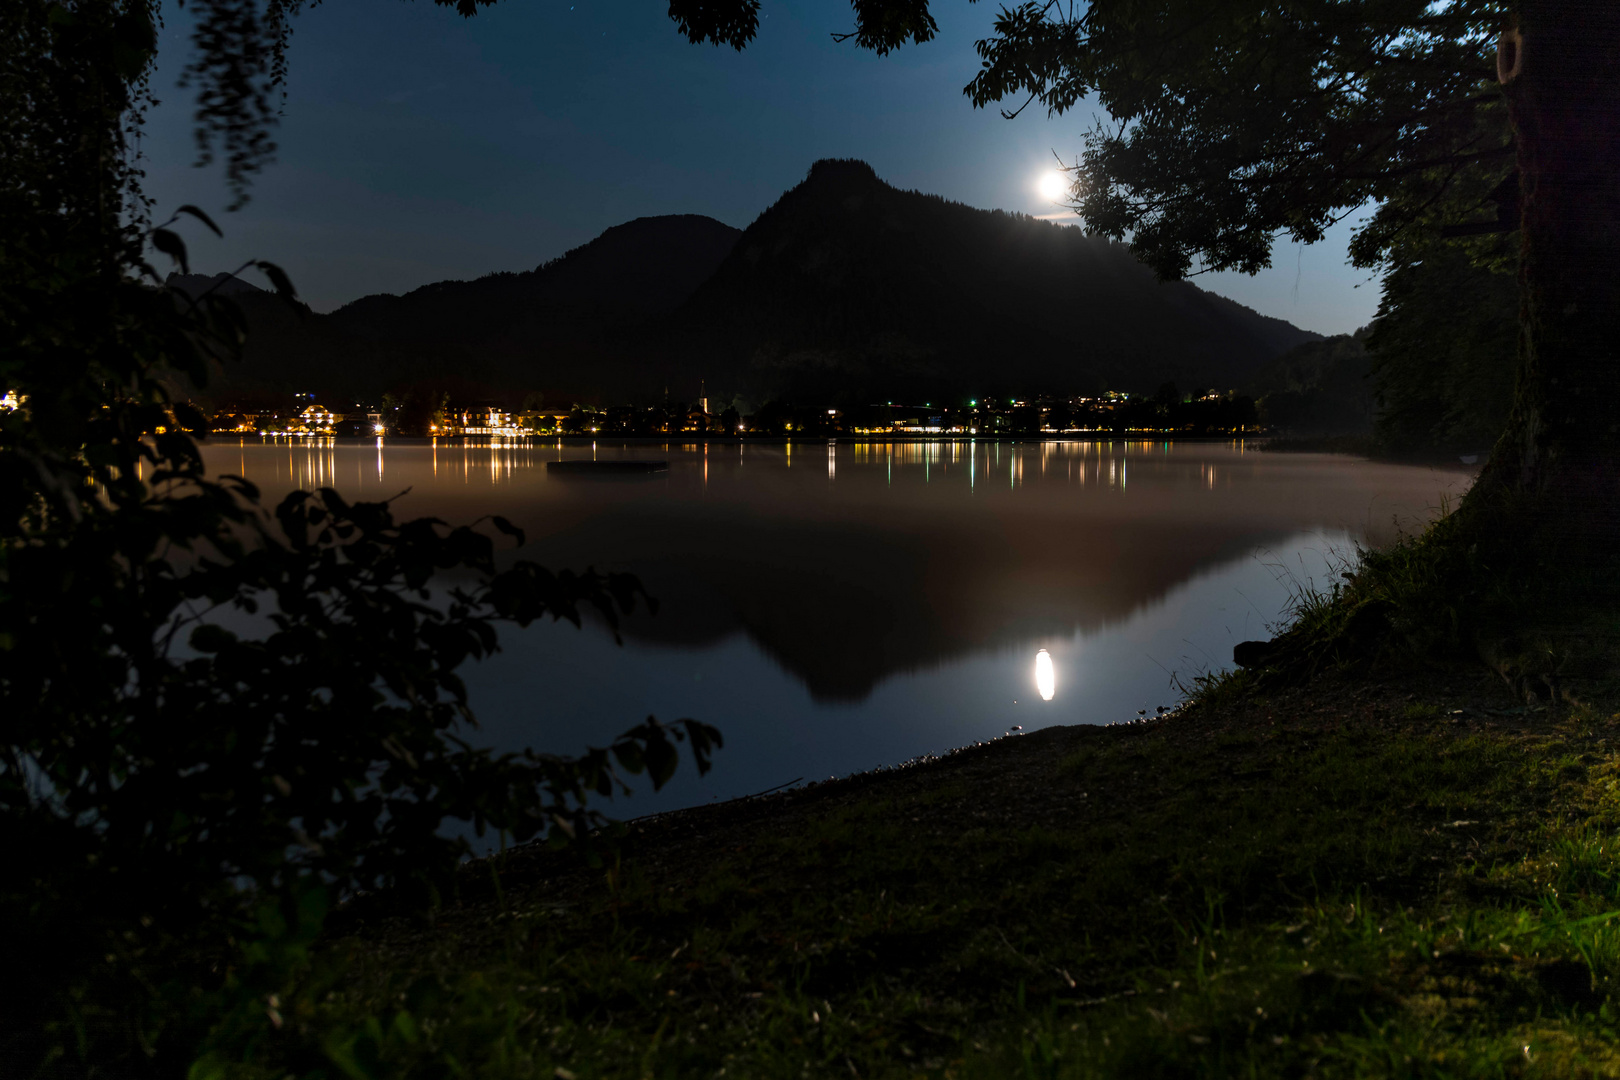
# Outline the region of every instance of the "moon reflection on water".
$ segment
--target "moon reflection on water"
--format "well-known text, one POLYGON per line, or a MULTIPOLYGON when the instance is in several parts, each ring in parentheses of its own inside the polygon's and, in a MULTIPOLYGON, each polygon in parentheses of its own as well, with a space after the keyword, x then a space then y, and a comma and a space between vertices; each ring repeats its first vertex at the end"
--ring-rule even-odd
POLYGON ((1037 689, 1042 700, 1051 701, 1055 696, 1055 672, 1051 656, 1046 649, 1041 649, 1037 655, 1035 665, 1035 680, 1037 689))

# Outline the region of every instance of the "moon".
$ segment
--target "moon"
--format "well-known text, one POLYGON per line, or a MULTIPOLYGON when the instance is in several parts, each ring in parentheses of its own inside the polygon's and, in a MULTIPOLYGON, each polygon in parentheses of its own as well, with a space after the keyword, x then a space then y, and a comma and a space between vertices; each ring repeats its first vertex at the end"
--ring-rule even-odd
POLYGON ((1069 198, 1070 184, 1069 177, 1063 172, 1052 170, 1042 174, 1037 183, 1037 189, 1041 197, 1047 201, 1054 203, 1060 203, 1065 201, 1069 198))

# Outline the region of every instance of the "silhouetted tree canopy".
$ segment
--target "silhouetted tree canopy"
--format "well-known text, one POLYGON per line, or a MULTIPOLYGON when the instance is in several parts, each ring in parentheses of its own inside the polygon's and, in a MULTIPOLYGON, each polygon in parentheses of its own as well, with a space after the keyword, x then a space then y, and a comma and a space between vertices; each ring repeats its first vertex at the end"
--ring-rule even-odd
MULTIPOLYGON (((600 821, 584 800, 615 791, 621 771, 667 780, 687 739, 704 767, 716 733, 693 720, 666 727, 649 718, 610 746, 575 758, 480 751, 462 737, 473 718, 458 668, 497 649, 497 626, 599 613, 609 624, 647 598, 627 575, 553 573, 523 559, 497 568, 494 536, 523 537, 501 518, 479 527, 396 518, 389 503, 350 503, 332 489, 293 492, 271 508, 245 478, 211 476, 195 441, 205 420, 171 391, 178 374, 200 386, 241 348, 243 318, 217 287, 190 294, 168 287, 147 254, 186 272, 186 247, 173 226, 183 215, 217 232, 207 213, 187 205, 153 226, 134 149, 155 47, 155 5, 141 0, 10 0, 0 6, 0 469, 0 839, 12 863, 0 882, 0 919, 12 932, 7 979, 0 981, 0 1057, 9 1076, 182 1076, 225 1014, 242 1003, 254 1014, 290 975, 331 901, 385 887, 422 902, 447 889, 470 845, 440 831, 446 820, 514 837, 582 837, 600 821)), ((269 153, 267 97, 280 75, 286 4, 202 3, 195 80, 205 151, 219 138, 238 188, 269 153)), ((292 285, 276 266, 257 264, 290 301, 292 285)))
MULTIPOLYGON (((1484 489, 1576 484, 1573 504, 1587 503, 1617 442, 1605 412, 1616 388, 1614 353, 1620 330, 1620 169, 1620 6, 1588 0, 1469 0, 1437 6, 1424 0, 1309 0, 1280 6, 1252 0, 1098 0, 1082 8, 1034 2, 1001 11, 994 36, 979 45, 985 65, 966 90, 978 105, 1019 97, 1060 113, 1087 101, 1108 110, 1074 169, 1075 206, 1090 229, 1131 240, 1133 250, 1167 278, 1202 269, 1259 270, 1280 233, 1307 242, 1369 200, 1378 208, 1355 238, 1351 252, 1362 265, 1413 265, 1417 247, 1442 260, 1441 239, 1520 231, 1522 364, 1512 422, 1484 489)), ((1463 249, 1479 262, 1501 254, 1463 249)))
POLYGON ((1381 444, 1398 453, 1438 451, 1451 454, 1486 453, 1504 428, 1513 399, 1519 335, 1518 284, 1512 263, 1482 262, 1457 243, 1437 240, 1398 259, 1384 278, 1380 306, 1367 340, 1371 361, 1370 381, 1378 399, 1378 433, 1381 444))
POLYGON ((1084 103, 1105 109, 1109 118, 1091 131, 1076 174, 1076 206, 1089 228, 1117 237, 1130 236, 1136 253, 1167 278, 1200 269, 1237 269, 1252 273, 1267 265, 1278 234, 1313 243, 1332 224, 1372 199, 1381 206, 1355 247, 1359 261, 1378 260, 1417 207, 1442 198, 1477 199, 1512 166, 1503 97, 1494 80, 1494 51, 1508 5, 1491 0, 1434 5, 1422 0, 1310 0, 1280 6, 1247 0, 1099 0, 1080 9, 1031 2, 1000 13, 994 37, 978 44, 985 64, 966 89, 979 106, 1008 100, 1062 114, 1084 103))

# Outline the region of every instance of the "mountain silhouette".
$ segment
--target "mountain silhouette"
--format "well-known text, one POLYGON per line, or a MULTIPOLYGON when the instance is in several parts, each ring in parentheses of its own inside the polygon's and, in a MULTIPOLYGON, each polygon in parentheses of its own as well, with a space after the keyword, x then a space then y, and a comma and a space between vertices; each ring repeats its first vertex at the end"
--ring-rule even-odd
MULTIPOLYGON (((556 388, 566 393, 612 393, 622 389, 614 377, 648 353, 647 324, 669 314, 713 272, 741 234, 738 229, 699 214, 640 218, 609 229, 591 241, 529 271, 493 273, 471 281, 438 281, 402 295, 370 294, 325 315, 296 310, 269 293, 235 281, 226 292, 242 309, 251 327, 243 361, 218 374, 206 390, 209 397, 238 398, 312 391, 337 399, 376 399, 385 391, 428 382, 459 392, 492 394, 556 388)), ((192 295, 217 279, 175 276, 169 280, 192 295)))
POLYGON ((1264 361, 1318 336, 1183 282, 1161 283, 1123 245, 1020 214, 983 210, 887 185, 864 161, 821 160, 806 178, 751 224, 720 268, 676 314, 675 323, 706 342, 708 356, 729 361, 744 381, 833 395, 841 387, 858 388, 856 396, 877 399, 896 394, 1095 391, 1108 387, 1151 390, 1167 380, 1187 385, 1237 386, 1264 361))
MULTIPOLYGON (((1092 392, 1106 388, 1150 390, 1163 383, 1235 387, 1279 353, 1320 337, 1183 282, 1161 283, 1121 245, 1026 216, 983 210, 887 185, 863 161, 823 160, 744 231, 695 215, 643 218, 609 229, 591 242, 531 271, 426 285, 403 295, 367 295, 327 315, 296 311, 260 290, 234 290, 252 328, 244 362, 217 377, 206 396, 222 399, 310 390, 338 399, 375 399, 386 391, 428 381, 456 393, 489 395, 544 391, 549 400, 651 400, 675 384, 685 397, 704 378, 712 396, 781 397, 860 403, 889 397, 1092 392)), ((181 286, 192 292, 212 279, 186 278, 181 286)))
POLYGON ((527 273, 496 273, 471 281, 448 281, 427 285, 401 296, 384 294, 364 297, 336 310, 329 316, 334 325, 355 336, 395 341, 419 340, 425 335, 434 340, 460 341, 471 328, 477 336, 523 340, 547 334, 545 324, 555 320, 591 323, 601 318, 650 317, 671 313, 713 272, 741 235, 738 230, 706 216, 683 215, 642 218, 608 229, 592 241, 527 273))

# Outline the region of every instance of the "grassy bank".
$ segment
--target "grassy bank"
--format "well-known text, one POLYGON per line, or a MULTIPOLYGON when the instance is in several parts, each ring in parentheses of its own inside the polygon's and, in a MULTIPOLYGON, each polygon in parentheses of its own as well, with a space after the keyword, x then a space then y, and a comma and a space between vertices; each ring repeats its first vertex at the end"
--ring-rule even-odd
POLYGON ((1620 967, 1620 870, 1613 856, 1620 823, 1620 718, 1595 707, 1531 709, 1506 696, 1497 677, 1472 670, 1402 682, 1332 682, 1224 704, 1220 694, 1161 720, 1108 728, 1056 728, 967 750, 935 762, 635 824, 607 865, 592 870, 567 853, 520 850, 469 869, 463 901, 428 920, 352 915, 297 987, 236 1029, 236 1054, 249 1047, 269 1074, 519 1077, 808 1076, 1572 1076, 1620 1073, 1611 996, 1620 967))

